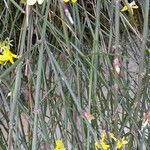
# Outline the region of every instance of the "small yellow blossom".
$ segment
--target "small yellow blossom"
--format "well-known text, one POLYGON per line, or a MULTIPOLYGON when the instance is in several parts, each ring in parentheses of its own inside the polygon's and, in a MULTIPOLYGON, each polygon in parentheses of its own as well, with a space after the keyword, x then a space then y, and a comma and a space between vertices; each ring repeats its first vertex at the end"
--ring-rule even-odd
POLYGON ((62 1, 67 2, 71 1, 72 3, 76 3, 78 1, 76 0, 64 0, 62 1))
POLYGON ((62 140, 56 140, 56 145, 54 149, 55 150, 66 150, 66 148, 64 148, 62 140))
POLYGON ((101 148, 103 150, 109 150, 109 145, 107 145, 104 141, 100 140, 100 142, 95 142, 95 147, 96 149, 100 149, 101 148))
POLYGON ((101 138, 99 142, 95 142, 95 147, 96 149, 100 149, 101 148, 103 150, 109 150, 109 145, 106 144, 104 140, 105 140, 106 134, 105 130, 103 130, 101 134, 101 138))
POLYGON ((113 133, 109 133, 109 136, 117 143, 116 146, 117 144, 117 149, 121 149, 124 145, 128 143, 128 140, 127 142, 123 136, 123 138, 119 140, 115 137, 113 133))
POLYGON ((121 12, 128 11, 129 11, 130 8, 132 15, 134 14, 133 11, 133 9, 138 9, 138 7, 135 2, 136 1, 133 1, 127 5, 124 6, 121 10, 121 12))
POLYGON ((95 147, 96 149, 101 147, 101 146, 99 142, 95 142, 95 147))
POLYGON ((117 149, 121 149, 124 145, 128 143, 128 141, 126 141, 124 137, 123 138, 117 141, 117 149))
POLYGON ((114 135, 113 133, 109 133, 109 135, 114 141, 118 141, 117 140, 114 135))
POLYGON ((9 47, 8 47, 2 51, 2 55, 0 55, 0 63, 2 64, 3 63, 7 63, 5 62, 10 61, 12 65, 14 62, 14 58, 17 58, 17 55, 16 55, 11 52, 9 47))
POLYGON ((14 62, 14 58, 17 58, 17 55, 13 54, 10 50, 10 46, 12 46, 11 42, 13 41, 8 39, 10 38, 6 38, 4 41, 0 41, 0 64, 4 64, 8 62, 9 60, 12 65, 14 62))
MULTIPOLYGON (((105 143, 106 135, 106 131, 104 131, 106 130, 102 131, 101 136, 101 138, 99 142, 95 142, 95 148, 98 149, 106 150, 110 150, 110 146, 109 145, 105 143)), ((116 143, 116 149, 121 149, 124 145, 128 143, 127 139, 126 141, 124 137, 121 139, 117 139, 113 133, 108 132, 109 137, 115 141, 116 143)))
POLYGON ((27 2, 27 5, 33 5, 37 2, 39 2, 37 3, 41 5, 44 1, 45 0, 27 0, 26 4, 27 2))

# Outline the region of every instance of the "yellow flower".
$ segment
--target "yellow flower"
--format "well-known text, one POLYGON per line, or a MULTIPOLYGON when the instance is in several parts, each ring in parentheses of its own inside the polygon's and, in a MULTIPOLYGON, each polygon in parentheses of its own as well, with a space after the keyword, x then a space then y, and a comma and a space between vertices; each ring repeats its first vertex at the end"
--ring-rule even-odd
POLYGON ((66 148, 64 148, 62 140, 56 140, 56 145, 54 149, 55 150, 66 150, 66 148))
POLYGON ((76 3, 78 1, 76 0, 64 0, 62 1, 67 2, 71 1, 72 3, 76 3))
POLYGON ((43 0, 27 0, 26 4, 27 2, 27 5, 34 5, 37 1, 39 5, 40 4, 41 4, 45 1, 43 0))
POLYGON ((104 142, 99 142, 101 143, 95 142, 95 147, 96 149, 100 149, 101 148, 103 150, 109 150, 109 145, 108 145, 104 142))
POLYGON ((117 149, 121 149, 124 145, 128 143, 128 140, 127 142, 123 136, 123 138, 119 140, 115 137, 113 133, 109 133, 109 135, 116 143, 117 141, 117 149))
POLYGON ((0 64, 5 63, 8 61, 9 61, 13 64, 14 63, 14 59, 12 58, 17 58, 17 55, 13 54, 10 50, 10 47, 8 47, 2 51, 2 55, 0 55, 0 64))
POLYGON ((109 135, 114 141, 118 141, 117 140, 114 135, 113 133, 109 133, 109 135))
POLYGON ((103 132, 102 130, 101 137, 101 138, 99 142, 95 142, 95 147, 96 149, 100 149, 101 148, 103 150, 109 150, 109 145, 106 144, 104 140, 105 140, 106 134, 105 129, 103 132))
POLYGON ((95 142, 95 147, 96 149, 101 147, 100 144, 101 143, 95 142))
POLYGON ((0 64, 4 64, 8 62, 9 61, 13 64, 14 62, 14 58, 17 58, 17 55, 13 54, 10 50, 10 46, 12 46, 11 42, 13 41, 8 38, 7 37, 4 41, 0 41, 0 54, 1 52, 0 57, 0 64))
POLYGON ((138 7, 135 2, 136 1, 132 1, 131 3, 125 5, 121 10, 121 12, 128 11, 129 11, 130 8, 132 15, 134 14, 133 11, 133 9, 138 9, 138 7))
POLYGON ((117 141, 117 148, 120 149, 126 144, 129 142, 127 141, 126 141, 124 137, 123 138, 117 141))
POLYGON ((100 140, 100 142, 95 142, 95 147, 96 149, 100 149, 101 148, 103 150, 109 150, 109 145, 107 145, 104 141, 100 140))
MULTIPOLYGON (((110 146, 105 143, 106 133, 105 129, 103 132, 102 130, 101 137, 101 138, 99 142, 95 142, 95 148, 98 149, 106 150, 110 150, 110 146)), ((120 140, 115 137, 113 133, 108 132, 108 134, 110 137, 111 138, 116 142, 116 147, 117 149, 121 149, 124 145, 128 143, 127 139, 126 141, 124 137, 121 139, 120 140)))

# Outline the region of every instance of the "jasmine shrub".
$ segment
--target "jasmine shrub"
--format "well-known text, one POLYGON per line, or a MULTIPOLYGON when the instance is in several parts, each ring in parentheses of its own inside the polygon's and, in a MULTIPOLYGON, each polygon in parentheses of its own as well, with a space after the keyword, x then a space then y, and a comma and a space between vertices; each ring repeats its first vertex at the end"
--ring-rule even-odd
POLYGON ((53 150, 92 150, 99 149, 103 150, 122 149, 139 149, 141 150, 150 149, 149 139, 150 105, 150 96, 149 85, 150 71, 149 14, 149 0, 141 1, 137 0, 133 1, 121 0, 112 1, 108 0, 103 1, 99 0, 84 1, 82 0, 64 0, 26 0, 8 0, 6 1, 0 1, 0 83, 0 140, 0 149, 29 150, 44 150, 48 149, 53 150))

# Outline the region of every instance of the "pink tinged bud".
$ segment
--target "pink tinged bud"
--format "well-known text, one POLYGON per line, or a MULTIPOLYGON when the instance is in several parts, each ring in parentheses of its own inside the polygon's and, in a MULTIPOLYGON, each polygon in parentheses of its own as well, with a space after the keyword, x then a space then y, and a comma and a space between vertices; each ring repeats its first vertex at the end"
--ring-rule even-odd
POLYGON ((121 72, 120 63, 118 57, 116 57, 113 61, 113 66, 115 70, 115 71, 119 76, 121 72))

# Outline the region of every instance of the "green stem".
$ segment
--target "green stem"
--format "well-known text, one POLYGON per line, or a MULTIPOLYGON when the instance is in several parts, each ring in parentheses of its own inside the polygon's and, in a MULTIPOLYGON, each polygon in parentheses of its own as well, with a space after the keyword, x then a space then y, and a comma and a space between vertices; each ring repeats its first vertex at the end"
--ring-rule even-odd
MULTIPOLYGON (((144 54, 146 49, 146 45, 148 30, 148 25, 149 9, 149 0, 146 0, 145 3, 145 10, 144 19, 143 34, 141 49, 139 63, 139 68, 138 79, 137 92, 134 104, 134 109, 136 109, 135 112, 135 116, 137 116, 139 104, 140 104, 141 94, 142 96, 142 91, 143 87, 142 84, 144 69, 144 54)), ((135 117, 136 119, 138 118, 136 117, 135 117)))
MULTIPOLYGON (((115 3, 115 55, 118 56, 119 56, 119 46, 120 30, 120 0, 116 0, 115 3)), ((115 89, 114 87, 114 119, 113 117, 114 121, 113 119, 114 123, 114 128, 116 134, 118 130, 117 128, 118 120, 117 122, 118 118, 118 112, 117 114, 118 110, 117 112, 118 102, 118 75, 115 71, 114 85, 115 89)))
MULTIPOLYGON (((11 150, 12 146, 12 141, 13 127, 15 115, 17 106, 18 97, 20 89, 21 81, 21 75, 22 63, 19 63, 16 69, 16 76, 15 85, 13 93, 13 102, 11 107, 10 116, 9 130, 8 141, 8 150, 11 150)), ((24 20, 22 32, 20 37, 21 41, 21 43, 19 47, 21 48, 19 48, 20 50, 20 56, 22 56, 23 52, 24 43, 25 43, 26 30, 26 26, 25 19, 24 20)))
MULTIPOLYGON (((99 41, 100 25, 100 1, 97 1, 96 8, 96 22, 95 33, 93 39, 94 39, 93 42, 93 51, 92 62, 91 62, 92 64, 90 70, 90 75, 89 90, 88 108, 89 113, 91 110, 91 105, 92 99, 96 100, 97 95, 96 97, 97 80, 97 71, 98 67, 97 69, 98 63, 98 57, 97 53, 98 55, 99 46, 98 39, 99 41), (94 65, 94 69, 93 67, 94 65)), ((91 149, 90 146, 91 137, 90 135, 90 131, 88 128, 87 139, 87 150, 91 149)))
POLYGON ((49 9, 49 7, 50 1, 48 1, 45 14, 46 14, 44 19, 43 28, 41 36, 42 42, 39 49, 39 57, 38 62, 37 77, 36 83, 35 94, 35 104, 34 111, 35 109, 34 114, 34 119, 33 134, 32 146, 32 150, 37 150, 37 138, 38 122, 38 114, 40 114, 39 109, 40 99, 40 95, 41 81, 42 73, 43 59, 44 49, 43 45, 43 41, 45 37, 46 29, 47 20, 49 9))

